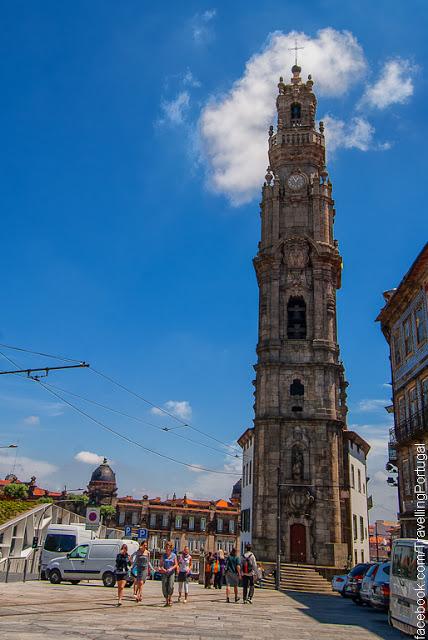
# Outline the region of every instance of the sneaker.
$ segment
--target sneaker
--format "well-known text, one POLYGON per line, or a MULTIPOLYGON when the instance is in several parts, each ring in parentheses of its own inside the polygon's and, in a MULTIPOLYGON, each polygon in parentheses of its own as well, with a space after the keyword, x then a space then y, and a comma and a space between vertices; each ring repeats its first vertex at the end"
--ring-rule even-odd
POLYGON ((226 599, 227 604, 228 603, 230 603, 230 600, 228 596, 226 599))
MULTIPOLYGON (((236 597, 238 598, 235 598, 235 603, 238 603, 240 601, 240 597, 236 597)), ((245 601, 244 602, 245 604, 245 601)))
POLYGON ((249 598, 247 601, 248 604, 253 604, 252 601, 253 600, 249 598))

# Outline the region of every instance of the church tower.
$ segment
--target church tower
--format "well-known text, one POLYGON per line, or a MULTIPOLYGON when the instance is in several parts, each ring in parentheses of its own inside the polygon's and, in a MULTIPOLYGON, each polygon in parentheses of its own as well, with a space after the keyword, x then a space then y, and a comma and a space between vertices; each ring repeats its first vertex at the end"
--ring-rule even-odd
POLYGON ((341 282, 341 258, 333 231, 335 211, 331 185, 325 164, 325 144, 322 121, 317 129, 315 121, 317 102, 311 77, 304 83, 300 76, 301 68, 295 63, 289 85, 280 78, 276 103, 278 116, 276 132, 271 125, 269 132, 269 164, 262 193, 261 212, 261 240, 254 262, 259 290, 259 325, 255 387, 255 441, 252 539, 256 555, 264 560, 274 560, 277 554, 278 510, 280 514, 280 541, 282 561, 345 567, 348 554, 349 527, 345 440, 346 420, 346 385, 343 366, 340 361, 336 325, 336 292, 341 282), (279 483, 279 510, 276 504, 279 483))

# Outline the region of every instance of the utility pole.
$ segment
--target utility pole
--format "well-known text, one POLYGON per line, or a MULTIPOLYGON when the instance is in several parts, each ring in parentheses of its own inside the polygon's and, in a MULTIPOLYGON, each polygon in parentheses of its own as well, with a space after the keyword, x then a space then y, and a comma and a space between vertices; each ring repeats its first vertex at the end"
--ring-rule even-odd
POLYGON ((40 379, 48 376, 49 371, 80 368, 87 368, 91 365, 85 362, 80 363, 75 365, 69 365, 50 367, 20 369, 4 371, 0 371, 0 375, 19 374, 26 373, 28 377, 36 381, 40 379), (31 375, 33 374, 37 374, 37 372, 44 372, 44 375, 31 375))
POLYGON ((279 591, 280 589, 281 567, 281 494, 280 471, 280 466, 277 469, 277 551, 276 566, 275 585, 275 589, 279 591))
POLYGON ((378 530, 377 521, 375 521, 375 530, 376 548, 376 557, 378 563, 379 561, 379 554, 378 535, 378 530))

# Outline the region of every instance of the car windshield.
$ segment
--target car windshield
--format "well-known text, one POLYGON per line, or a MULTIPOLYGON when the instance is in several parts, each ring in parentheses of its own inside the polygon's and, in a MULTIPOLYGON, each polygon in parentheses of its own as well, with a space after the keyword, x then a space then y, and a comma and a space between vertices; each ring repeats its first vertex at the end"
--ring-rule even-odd
POLYGON ((358 575, 364 574, 366 571, 370 566, 369 564, 360 564, 356 566, 351 570, 349 576, 354 577, 358 575))
POLYGON ((365 575, 366 578, 375 576, 379 567, 379 565, 372 565, 367 571, 365 575))
POLYGON ((49 533, 46 537, 44 548, 46 551, 55 552, 62 552, 66 553, 71 551, 76 545, 76 536, 68 534, 57 534, 49 533))

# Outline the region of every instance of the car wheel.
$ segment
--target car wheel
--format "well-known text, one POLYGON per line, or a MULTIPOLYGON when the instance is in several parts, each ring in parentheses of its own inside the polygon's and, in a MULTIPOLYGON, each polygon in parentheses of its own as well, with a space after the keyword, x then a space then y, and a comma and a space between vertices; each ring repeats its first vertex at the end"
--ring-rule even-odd
POLYGON ((116 583, 116 578, 113 572, 108 571, 103 574, 102 578, 104 586, 109 587, 114 587, 116 583))
POLYGON ((345 592, 343 590, 339 592, 342 597, 345 598, 346 596, 345 592))
POLYGON ((80 580, 72 580, 70 581, 72 585, 76 585, 80 583, 80 580))
POLYGON ((49 579, 52 584, 58 584, 60 583, 62 578, 61 575, 60 571, 57 569, 51 569, 53 570, 49 571, 49 579))

